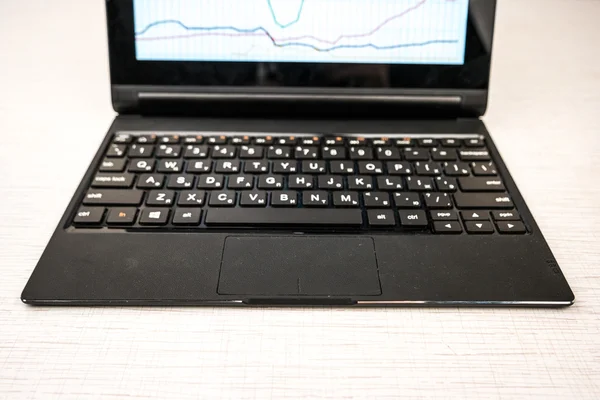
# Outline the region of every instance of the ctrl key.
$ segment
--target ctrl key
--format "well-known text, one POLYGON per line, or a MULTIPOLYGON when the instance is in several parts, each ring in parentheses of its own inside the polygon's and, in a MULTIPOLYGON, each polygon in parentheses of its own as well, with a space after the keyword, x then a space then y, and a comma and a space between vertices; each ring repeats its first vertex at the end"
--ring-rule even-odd
POLYGON ((401 226, 408 228, 420 228, 422 229, 428 227, 428 220, 424 210, 406 211, 400 210, 398 212, 401 224, 401 226))
POLYGON ((99 225, 103 218, 105 211, 105 207, 81 207, 77 212, 74 218, 73 223, 77 225, 99 225))

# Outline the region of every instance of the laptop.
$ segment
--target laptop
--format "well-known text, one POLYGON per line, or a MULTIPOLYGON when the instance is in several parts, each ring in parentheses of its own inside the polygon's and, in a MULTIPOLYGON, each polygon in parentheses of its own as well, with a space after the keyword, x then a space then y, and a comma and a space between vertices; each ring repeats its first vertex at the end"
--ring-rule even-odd
POLYGON ((496 4, 495 0, 319 0, 106 0, 112 101, 118 114, 91 163, 23 291, 22 302, 33 305, 199 305, 242 306, 264 305, 409 306, 571 306, 573 293, 480 117, 486 112, 496 4))

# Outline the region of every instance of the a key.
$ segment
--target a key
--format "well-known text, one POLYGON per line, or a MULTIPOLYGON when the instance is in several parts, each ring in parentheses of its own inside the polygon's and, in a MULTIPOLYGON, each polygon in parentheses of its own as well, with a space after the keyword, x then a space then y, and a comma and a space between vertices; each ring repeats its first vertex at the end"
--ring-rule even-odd
POLYGON ((218 175, 213 174, 209 175, 202 175, 198 177, 198 181, 197 188, 202 189, 218 189, 222 188, 224 183, 224 179, 223 175, 218 175))
POLYGON ((371 176, 366 176, 357 175, 353 176, 348 176, 348 190, 369 190, 373 189, 373 180, 371 176))
POLYGON ((359 197, 358 192, 333 192, 333 203, 334 207, 359 207, 359 197))
POLYGON ((184 154, 184 158, 192 158, 194 159, 205 158, 208 156, 209 150, 208 146, 192 145, 187 145, 185 148, 184 154))
POLYGON ((260 146, 242 146, 240 150, 240 156, 239 154, 240 159, 261 159, 263 156, 264 152, 264 148, 260 146))
POLYGON ((462 233, 462 227, 458 221, 433 221, 434 232, 438 234, 458 234, 462 233))
POLYGON ((245 207, 265 207, 267 203, 267 192, 263 191, 245 191, 240 194, 240 206, 245 207))
POLYGON ((492 216, 495 221, 501 221, 506 220, 510 221, 515 220, 519 220, 521 219, 519 213, 515 210, 508 210, 504 211, 492 211, 492 216))
POLYGON ((445 147, 460 147, 461 143, 462 142, 458 139, 442 139, 441 141, 441 145, 445 147))
POLYGON ((111 144, 108 149, 106 155, 106 157, 122 157, 124 156, 127 149, 127 146, 123 144, 111 144))
POLYGON ((100 172, 122 172, 124 169, 126 164, 126 160, 125 159, 117 158, 105 158, 102 162, 99 169, 100 172))
POLYGON ((389 194, 384 192, 363 192, 363 203, 366 208, 386 208, 391 206, 389 194))
POLYGON ((455 211, 430 211, 430 216, 433 221, 459 220, 458 219, 458 217, 455 211))
POLYGON ((473 210, 469 211, 462 211, 460 212, 461 218, 465 221, 485 221, 489 220, 489 213, 486 211, 476 210, 473 210))
POLYGON ((315 146, 297 146, 295 149, 294 153, 294 157, 299 160, 310 159, 317 159, 319 154, 319 148, 315 146))
POLYGON ((418 142, 420 146, 425 147, 435 147, 437 144, 437 140, 429 138, 425 138, 427 139, 419 139, 418 142))
POLYGON ((173 213, 173 217, 172 222, 173 225, 181 225, 196 226, 200 224, 202 214, 202 210, 195 208, 176 208, 173 213))
POLYGON ((388 162, 387 165, 387 169, 389 174, 392 175, 411 175, 412 173, 412 168, 410 163, 408 162, 388 162))
POLYGON ((205 197, 205 191, 199 190, 184 190, 179 193, 177 205, 185 207, 200 207, 204 205, 205 197))
POLYGON ((496 178, 474 177, 468 178, 459 178, 458 182, 462 191, 469 192, 476 192, 497 191, 504 192, 506 189, 503 183, 500 179, 496 178))
POLYGON ((225 209, 225 210, 216 208, 207 210, 205 221, 206 225, 213 226, 225 226, 229 225, 238 226, 244 225, 255 226, 267 225, 287 227, 292 226, 360 226, 363 222, 361 209, 334 209, 302 208, 276 208, 256 209, 251 212, 242 208, 225 209))
POLYGON ((373 158, 373 151, 371 148, 365 147, 353 147, 355 146, 351 147, 349 152, 350 158, 350 159, 355 160, 372 160, 373 158))
POLYGON ((203 160, 199 161, 195 160, 191 160, 187 162, 187 167, 186 172, 191 173, 204 173, 211 172, 212 168, 212 161, 210 160, 203 160))
POLYGON ((327 207, 329 204, 329 197, 327 192, 323 191, 304 191, 303 194, 303 200, 302 204, 306 207, 327 207))
POLYGON ((456 150, 452 149, 440 148, 432 148, 431 151, 432 160, 437 161, 456 161, 457 159, 457 155, 456 150))
POLYGON ((472 234, 490 234, 494 233, 494 229, 492 223, 488 221, 466 221, 464 225, 465 225, 465 229, 467 233, 472 234))
POLYGON ((354 163, 351 161, 338 161, 332 160, 334 161, 330 161, 330 172, 333 174, 354 174, 355 169, 354 168, 354 163))
POLYGON ((317 177, 318 185, 318 189, 333 190, 340 190, 344 188, 343 176, 326 175, 322 175, 317 177))
POLYGON ((129 157, 136 157, 140 158, 147 157, 151 157, 154 150, 154 146, 150 145, 136 144, 132 144, 129 149, 128 153, 129 157))
POLYGON ((456 192, 454 196, 455 203, 457 208, 475 209, 479 209, 483 208, 488 209, 510 209, 514 208, 513 202, 507 193, 484 193, 468 192, 470 193, 456 192))
POLYGON ((395 226, 396 224, 393 210, 367 210, 367 217, 369 226, 379 227, 390 226, 395 226))
POLYGON ((399 210, 398 213, 401 226, 407 228, 426 228, 429 224, 425 212, 421 210, 413 210, 409 211, 405 210, 399 210))
POLYGON ((296 161, 292 160, 286 160, 284 161, 273 161, 272 164, 272 172, 276 174, 283 174, 296 173, 298 169, 298 164, 296 161))
POLYGON ((179 135, 167 135, 165 136, 160 136, 159 138, 159 142, 165 144, 174 144, 179 143, 180 139, 179 135))
POLYGON ((158 146, 156 153, 156 157, 159 158, 177 158, 180 156, 181 152, 181 145, 162 144, 158 146))
POLYGON ((102 221, 105 211, 105 207, 89 207, 81 206, 77 212, 72 222, 77 225, 99 225, 102 221))
POLYGON ((331 147, 327 146, 322 148, 322 151, 323 159, 330 160, 336 160, 345 159, 346 157, 346 149, 343 147, 335 146, 331 147))
POLYGON ((424 199, 426 207, 432 209, 445 209, 452 208, 452 203, 450 197, 447 193, 440 193, 430 192, 424 194, 424 199))
POLYGON ((469 168, 468 164, 459 162, 451 162, 449 163, 445 163, 444 166, 444 173, 449 176, 467 176, 471 173, 469 173, 469 168))
POLYGON ((488 151, 484 149, 478 150, 480 149, 475 149, 471 150, 459 150, 459 156, 462 161, 489 161, 491 158, 488 151))
POLYGON ((270 146, 267 151, 267 158, 272 159, 284 159, 291 158, 292 152, 292 147, 288 146, 270 146))
POLYGON ((209 206, 214 207, 231 207, 235 206, 236 200, 236 191, 215 191, 210 193, 209 206))
POLYGON ((164 173, 172 173, 181 172, 183 169, 183 161, 179 160, 175 160, 163 159, 158 162, 157 172, 164 173))
POLYGON ((129 164, 128 172, 152 172, 154 168, 156 160, 152 159, 132 159, 129 164))
POLYGON ((381 161, 357 161, 358 169, 358 173, 365 175, 372 175, 383 174, 383 165, 381 161))
POLYGON ((473 175, 478 176, 494 176, 498 174, 497 170, 493 162, 472 162, 471 166, 473 173, 473 175))
POLYGON ((475 139, 475 138, 471 139, 467 139, 464 141, 464 145, 467 147, 484 147, 484 140, 479 138, 475 139))
POLYGON ((265 160, 260 160, 258 161, 245 161, 244 164, 244 173, 257 174, 265 173, 269 172, 269 162, 265 160))
POLYGON ((397 208, 407 209, 408 208, 421 208, 422 204, 419 194, 415 193, 405 192, 399 192, 393 194, 394 201, 397 208))
POLYGON ((141 225, 166 225, 168 221, 169 213, 169 209, 161 208, 146 208, 141 210, 140 215, 138 222, 141 225))
POLYGON ((304 173, 317 174, 322 174, 326 173, 326 162, 321 160, 317 161, 313 161, 305 160, 303 161, 302 162, 302 172, 304 173))
POLYGON ((187 175, 171 175, 167 183, 167 188, 172 189, 186 189, 193 188, 195 179, 193 175, 187 175))
POLYGON ((407 186, 408 191, 429 191, 433 190, 433 182, 432 178, 426 177, 411 176, 406 178, 407 186))
POLYGON ((271 206, 276 207, 296 207, 298 203, 297 200, 297 191, 273 191, 271 194, 271 206))
POLYGON ((227 142, 227 136, 223 135, 219 135, 221 136, 211 136, 207 138, 207 143, 214 145, 219 145, 226 144, 227 142))
POLYGON ((519 221, 497 221, 496 224, 499 233, 504 234, 523 234, 527 231, 523 223, 519 221))
POLYGON ((428 161, 430 157, 429 155, 429 151, 426 149, 408 148, 404 150, 404 156, 405 160, 410 161, 428 161))
POLYGON ((240 171, 240 161, 238 160, 220 160, 216 162, 215 168, 215 172, 218 173, 228 174, 232 173, 236 173, 240 171))
POLYGON ((127 173, 98 173, 93 179, 91 185, 92 187, 103 188, 127 188, 132 187, 135 175, 127 173))
POLYGON ((101 190, 91 189, 87 191, 82 204, 89 205, 138 205, 141 203, 144 192, 140 190, 130 190, 108 189, 101 190))
POLYGON ((393 160, 400 160, 401 158, 400 152, 398 148, 392 147, 378 147, 376 150, 377 159, 386 161, 393 160))
POLYGON ((434 176, 441 175, 441 169, 439 163, 429 162, 415 162, 415 171, 418 175, 429 176, 434 176))
POLYGON ((148 197, 146 201, 146 205, 155 206, 170 206, 174 204, 175 192, 171 190, 152 190, 148 193, 148 197))
POLYGON ((137 183, 137 187, 145 189, 152 189, 161 188, 165 179, 165 175, 159 174, 143 174, 138 177, 137 183))
POLYGON ((258 177, 258 189, 280 189, 284 187, 284 177, 280 175, 263 175, 258 177))
POLYGON ((132 142, 133 138, 131 135, 127 134, 116 134, 113 140, 114 143, 125 144, 127 144, 132 142))
POLYGON ((234 176, 229 176, 227 188, 231 189, 242 190, 249 190, 253 188, 254 184, 254 177, 250 175, 238 175, 234 176))
POLYGON ((212 156, 212 158, 217 159, 221 159, 234 158, 236 154, 236 148, 235 146, 227 145, 217 145, 213 147, 212 156))
POLYGON ((137 208, 129 207, 125 207, 123 208, 110 208, 107 216, 106 223, 109 225, 133 225, 137 212, 137 208))
POLYGON ((377 188, 380 190, 390 191, 395 190, 403 190, 403 182, 401 177, 397 176, 378 176, 377 179, 377 188))
POLYGON ((445 192, 453 192, 457 190, 457 182, 455 178, 441 177, 436 177, 435 179, 435 183, 438 191, 445 192))
POLYGON ((313 188, 313 177, 309 175, 294 175, 289 177, 288 186, 290 189, 297 190, 309 189, 313 188))

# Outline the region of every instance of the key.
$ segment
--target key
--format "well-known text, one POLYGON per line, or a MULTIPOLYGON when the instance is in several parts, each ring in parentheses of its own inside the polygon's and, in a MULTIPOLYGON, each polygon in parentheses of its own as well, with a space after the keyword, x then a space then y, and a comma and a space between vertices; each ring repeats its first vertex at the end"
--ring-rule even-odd
POLYGON ((197 188, 202 189, 219 189, 223 187, 224 183, 224 177, 221 175, 216 175, 203 175, 198 177, 198 181, 197 188))
POLYGON ((99 169, 100 172, 121 172, 123 171, 125 167, 126 161, 125 159, 114 158, 110 159, 111 158, 105 158, 102 162, 99 169))
POLYGON ((236 226, 243 225, 275 225, 284 227, 291 226, 311 226, 315 225, 332 226, 360 226, 363 222, 361 209, 323 209, 295 208, 283 209, 275 208, 257 209, 250 212, 242 208, 234 208, 225 210, 219 209, 208 209, 205 221, 206 225, 232 225, 236 226))
POLYGON ((420 146, 425 147, 434 147, 437 145, 437 141, 435 139, 431 139, 430 138, 426 139, 419 139, 418 142, 420 146))
POLYGON ((190 160, 192 161, 188 161, 187 166, 186 172, 191 173, 204 173, 211 172, 212 168, 212 161, 210 160, 204 160, 200 161, 190 160))
POLYGON ((489 220, 489 215, 487 211, 478 211, 474 210, 476 211, 462 211, 460 212, 461 218, 465 221, 485 221, 489 220))
POLYGON ((137 157, 141 158, 146 157, 150 157, 152 154, 154 150, 154 146, 150 145, 134 144, 130 146, 128 154, 131 157, 137 157))
POLYGON ((247 191, 240 194, 240 206, 245 207, 265 207, 267 203, 267 192, 263 191, 247 191))
POLYGON ((497 228, 499 233, 504 234, 522 234, 526 233, 526 229, 523 223, 519 221, 496 221, 497 228))
POLYGON ((112 189, 99 190, 91 189, 87 191, 82 204, 91 205, 138 205, 141 203, 144 192, 140 190, 120 190, 112 189))
POLYGON ((217 145, 213 147, 212 156, 214 159, 233 158, 235 157, 236 151, 236 147, 234 146, 222 145, 217 145))
POLYGON ((494 229, 492 223, 488 221, 465 221, 465 229, 467 233, 472 234, 490 234, 494 233, 494 229))
POLYGON ((404 150, 404 158, 408 161, 428 161, 429 159, 429 152, 425 149, 408 148, 404 150))
POLYGON ((248 173, 255 174, 265 173, 269 172, 269 162, 265 160, 262 160, 258 161, 245 161, 244 164, 244 173, 248 173))
POLYGON ((410 138, 403 138, 399 139, 395 139, 394 141, 394 144, 398 147, 410 147, 414 145, 414 143, 412 139, 410 138))
POLYGON ((116 174, 106 173, 98 173, 94 178, 91 184, 92 187, 107 188, 128 188, 132 186, 135 175, 127 173, 116 174))
POLYGON ((150 134, 152 135, 141 135, 137 137, 136 142, 136 143, 143 144, 152 144, 156 143, 157 138, 156 135, 150 134))
POLYGON ((377 179, 377 186, 379 190, 403 190, 403 185, 402 178, 398 176, 389 176, 385 177, 380 175, 377 179))
POLYGON ((425 193, 424 198, 426 207, 433 209, 441 209, 452 208, 452 203, 450 197, 447 193, 425 193))
POLYGON ((191 136, 188 135, 183 137, 183 143, 190 144, 199 144, 203 143, 204 139, 205 138, 201 135, 191 136))
POLYGON ((399 210, 398 212, 400 223, 402 227, 411 228, 424 228, 428 227, 428 221, 426 215, 424 211, 420 210, 409 211, 399 210))
POLYGON ((129 207, 124 208, 113 208, 109 209, 107 218, 106 223, 110 225, 133 225, 137 212, 137 208, 129 207))
POLYGON ((315 136, 311 137, 304 137, 300 138, 300 144, 304 146, 317 145, 319 145, 321 142, 320 138, 318 136, 315 136))
POLYGON ((297 190, 308 189, 313 188, 313 177, 309 175, 295 175, 289 177, 288 186, 291 189, 297 190))
POLYGON ((238 160, 232 160, 228 161, 220 160, 216 162, 215 172, 218 173, 224 173, 226 174, 231 173, 235 173, 239 172, 240 168, 240 161, 238 160))
POLYGON ((459 162, 453 162, 449 163, 445 163, 444 166, 444 173, 449 176, 468 176, 469 174, 469 168, 468 164, 459 162))
POLYGON ((367 143, 365 138, 359 137, 352 137, 347 139, 349 140, 347 141, 350 146, 365 147, 367 143))
POLYGON ((323 159, 328 160, 336 160, 345 159, 346 157, 346 149, 343 147, 336 146, 332 147, 327 146, 322 148, 323 159))
POLYGON ((284 177, 280 175, 263 175, 258 177, 258 189, 280 189, 284 187, 284 177))
POLYGON ((155 160, 153 159, 132 159, 129 164, 128 172, 152 172, 154 168, 155 164, 155 160))
POLYGON ((180 208, 176 208, 173 213, 173 217, 172 222, 173 225, 181 225, 196 226, 200 224, 202 213, 202 209, 186 208, 187 209, 180 208))
POLYGON ((189 145, 185 147, 184 158, 206 158, 208 155, 209 150, 208 146, 190 145, 189 145))
POLYGON ((79 208, 72 222, 77 225, 97 225, 101 223, 105 211, 105 207, 86 207, 84 206, 79 208))
POLYGON ((363 203, 366 208, 386 208, 390 206, 390 198, 388 193, 382 192, 364 192, 363 195, 363 203))
POLYGON ((415 193, 403 192, 399 192, 393 194, 394 201, 397 208, 421 208, 422 203, 421 202, 419 194, 415 193))
POLYGON ((205 195, 205 191, 199 190, 184 190, 180 192, 177 204, 178 206, 187 207, 200 207, 204 205, 205 195))
POLYGON ((441 175, 441 170, 439 164, 431 162, 416 162, 415 165, 415 170, 418 175, 430 176, 434 176, 441 175))
POLYGON ((304 191, 303 194, 303 202, 302 204, 306 207, 327 207, 329 204, 329 197, 327 192, 321 191, 304 191))
POLYGON ((303 161, 302 162, 302 172, 306 173, 317 174, 322 174, 326 173, 326 162, 321 160, 317 161, 311 161, 305 160, 303 161))
POLYGON ((279 137, 275 139, 275 143, 282 146, 288 146, 295 145, 297 141, 297 140, 294 136, 291 136, 287 137, 279 137))
POLYGON ((330 161, 330 170, 332 174, 354 174, 355 169, 354 168, 354 163, 351 161, 330 161))
POLYGON ((374 146, 386 146, 390 144, 390 140, 388 138, 384 137, 380 138, 377 138, 371 139, 371 144, 374 146))
POLYGON ((322 175, 317 177, 318 185, 318 189, 335 190, 339 190, 344 188, 343 178, 342 176, 326 175, 322 175))
POLYGON ((430 216, 433 221, 458 220, 458 217, 455 211, 430 211, 430 216))
POLYGON ((234 176, 230 176, 228 180, 228 189, 240 189, 245 190, 252 189, 254 185, 254 177, 250 175, 238 175, 234 176))
POLYGON ((240 159, 261 159, 263 156, 264 152, 264 148, 259 146, 242 146, 240 150, 240 156, 239 154, 240 159))
POLYGON ((157 171, 163 173, 181 172, 183 169, 183 161, 179 160, 172 160, 164 159, 159 161, 157 171))
POLYGON ((508 210, 506 211, 492 211, 492 216, 495 221, 509 220, 510 221, 515 220, 519 220, 521 219, 519 213, 515 210, 508 210))
POLYGON ((284 159, 291 158, 292 150, 293 149, 289 146, 270 146, 268 149, 267 154, 267 158, 272 159, 284 159))
POLYGON ((373 158, 373 151, 371 148, 365 147, 354 147, 354 146, 350 148, 350 159, 355 160, 372 160, 373 158))
POLYGON ((428 191, 433 190, 433 182, 432 178, 426 177, 418 177, 412 176, 406 178, 407 185, 408 191, 428 191))
POLYGON ((389 174, 392 175, 411 175, 412 173, 412 168, 410 163, 408 162, 388 162, 387 165, 387 169, 389 174))
POLYGON ((271 136, 267 136, 265 137, 258 137, 254 139, 254 143, 258 145, 269 145, 273 144, 273 137, 271 136))
POLYGON ((488 163, 482 162, 474 162, 470 164, 473 172, 473 175, 478 176, 494 176, 498 174, 495 165, 491 162, 486 162, 488 163))
POLYGON ((167 135, 165 136, 161 136, 159 137, 159 141, 160 143, 169 144, 174 144, 179 143, 180 139, 181 138, 177 135, 167 135))
POLYGON ((232 144, 239 145, 249 145, 251 141, 249 136, 244 136, 242 137, 234 137, 230 139, 230 143, 232 144))
POLYGON ((357 192, 333 192, 333 205, 336 207, 359 207, 359 196, 357 192))
POLYGON ((163 144, 159 146, 156 152, 156 157, 161 158, 177 158, 180 156, 181 152, 181 146, 179 145, 171 145, 163 144))
POLYGON ((457 208, 468 208, 505 209, 511 209, 515 207, 511 199, 507 193, 465 193, 459 192, 454 194, 455 203, 457 208))
POLYGON ((272 172, 278 174, 286 174, 293 173, 297 172, 297 167, 298 165, 296 161, 291 160, 288 160, 284 161, 273 161, 272 164, 272 172))
POLYGON ((170 190, 152 190, 148 193, 148 197, 146 201, 146 205, 157 206, 171 206, 174 202, 175 196, 175 192, 170 190))
POLYGON ((460 150, 459 152, 459 156, 462 161, 488 161, 491 159, 488 151, 483 149, 481 150, 460 150))
POLYGON ((458 234, 462 233, 462 227, 458 221, 433 221, 434 232, 440 234, 458 234))
POLYGON ((348 190, 368 190, 373 189, 373 181, 372 177, 368 176, 355 175, 357 176, 348 176, 348 190))
POLYGON ((276 207, 295 207, 297 204, 297 191, 273 191, 271 194, 271 206, 276 207))
POLYGON ((402 158, 398 149, 394 147, 378 147, 376 150, 376 154, 378 159, 381 160, 399 160, 402 158))
POLYGON ((475 191, 479 192, 492 191, 497 191, 504 192, 506 189, 503 183, 500 179, 495 178, 475 177, 470 178, 459 178, 458 182, 462 190, 466 192, 470 192, 475 191))
POLYGON ((357 161, 358 169, 358 174, 370 175, 383 174, 383 165, 381 161, 357 161))
POLYGON ((393 210, 367 210, 368 225, 377 227, 382 226, 395 226, 396 223, 393 210))
POLYGON ((315 146, 298 146, 297 148, 296 146, 294 153, 294 157, 299 160, 308 159, 317 159, 318 157, 319 152, 319 148, 315 146))
POLYGON ((146 208, 141 210, 140 216, 138 222, 141 225, 166 225, 168 220, 169 213, 169 209, 151 208, 146 208))
POLYGON ((106 157, 123 157, 125 154, 127 148, 126 145, 122 144, 111 144, 108 149, 106 155, 106 157))
POLYGON ((227 136, 223 135, 219 135, 221 136, 211 136, 207 138, 207 143, 214 145, 219 145, 226 144, 227 142, 227 136))
POLYGON ((344 144, 344 138, 339 136, 337 137, 328 137, 324 139, 324 144, 327 146, 340 146, 344 144))
POLYGON ((460 147, 461 143, 460 140, 456 139, 442 139, 441 141, 441 145, 445 147, 460 147))
POLYGON ((457 190, 457 184, 456 179, 452 178, 442 177, 436 177, 435 179, 435 183, 438 190, 438 191, 445 192, 453 192, 457 190))
POLYGON ((172 189, 184 189, 193 188, 195 179, 192 175, 170 175, 167 185, 167 188, 172 189))
POLYGON ((209 206, 214 207, 231 207, 235 206, 236 200, 236 191, 227 191, 215 192, 217 191, 210 193, 209 206))
POLYGON ((464 145, 468 147, 484 147, 484 140, 482 139, 476 138, 478 139, 472 138, 474 139, 467 139, 464 141, 464 145))
POLYGON ((452 149, 438 148, 433 148, 431 151, 432 159, 435 161, 456 161, 457 159, 457 155, 456 150, 452 149))
POLYGON ((165 176, 161 174, 142 174, 138 179, 137 187, 139 188, 148 189, 152 188, 154 189, 162 187, 164 180, 165 176))
POLYGON ((116 134, 113 140, 114 143, 127 144, 132 142, 133 138, 131 135, 127 134, 116 134))

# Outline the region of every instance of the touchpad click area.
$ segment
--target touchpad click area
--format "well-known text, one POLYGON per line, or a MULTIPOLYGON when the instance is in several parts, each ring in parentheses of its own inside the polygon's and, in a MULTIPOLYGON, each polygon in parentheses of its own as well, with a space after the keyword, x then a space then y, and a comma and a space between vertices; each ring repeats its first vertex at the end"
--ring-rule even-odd
POLYGON ((226 239, 222 260, 218 289, 219 294, 274 296, 304 295, 321 296, 377 295, 381 294, 374 243, 371 237, 344 237, 283 236, 279 237, 230 237, 226 239))

